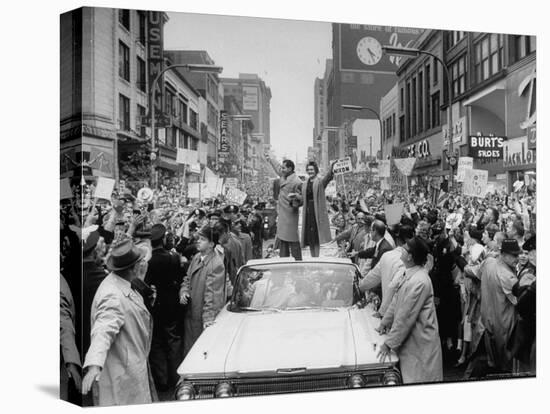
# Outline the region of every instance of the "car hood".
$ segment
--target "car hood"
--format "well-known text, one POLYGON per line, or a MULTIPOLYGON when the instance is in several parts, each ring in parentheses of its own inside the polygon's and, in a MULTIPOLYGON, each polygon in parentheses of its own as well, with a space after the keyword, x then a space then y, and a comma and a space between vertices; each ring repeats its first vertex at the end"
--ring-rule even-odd
POLYGON ((257 312, 235 313, 224 311, 213 326, 207 328, 193 347, 178 370, 183 376, 256 375, 262 373, 289 373, 351 369, 366 365, 378 363, 376 356, 379 344, 384 340, 374 330, 373 322, 357 308, 333 310, 300 310, 279 312, 257 312))

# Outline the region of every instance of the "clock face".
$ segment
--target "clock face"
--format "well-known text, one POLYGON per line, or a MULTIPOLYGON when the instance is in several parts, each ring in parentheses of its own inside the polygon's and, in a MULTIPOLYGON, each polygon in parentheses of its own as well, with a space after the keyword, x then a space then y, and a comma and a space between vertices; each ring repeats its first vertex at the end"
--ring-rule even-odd
POLYGON ((357 54, 362 63, 371 66, 377 64, 380 60, 382 56, 382 48, 380 43, 374 38, 368 36, 363 38, 358 42, 357 47, 357 54))

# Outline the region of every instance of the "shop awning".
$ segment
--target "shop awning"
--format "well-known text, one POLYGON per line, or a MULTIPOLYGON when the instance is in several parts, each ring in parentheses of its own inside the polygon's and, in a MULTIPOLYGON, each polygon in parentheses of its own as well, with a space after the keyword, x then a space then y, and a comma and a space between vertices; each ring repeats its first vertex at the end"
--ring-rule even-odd
POLYGON ((505 80, 503 79, 475 94, 463 101, 463 106, 474 106, 482 108, 493 113, 500 118, 503 119, 505 115, 505 103, 506 99, 505 92, 506 87, 505 80))

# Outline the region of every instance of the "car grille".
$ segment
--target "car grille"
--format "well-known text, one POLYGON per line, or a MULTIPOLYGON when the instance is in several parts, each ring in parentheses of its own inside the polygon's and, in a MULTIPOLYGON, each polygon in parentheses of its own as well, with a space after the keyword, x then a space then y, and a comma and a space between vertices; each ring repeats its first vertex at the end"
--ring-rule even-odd
POLYGON ((300 375, 289 375, 282 377, 246 378, 230 378, 232 379, 185 381, 194 385, 196 392, 195 399, 204 399, 213 398, 216 386, 222 382, 228 382, 233 386, 234 392, 234 396, 248 396, 303 392, 338 390, 349 389, 348 381, 351 376, 355 374, 362 374, 366 380, 366 386, 382 386, 385 370, 375 370, 377 371, 359 372, 350 372, 334 374, 300 375))

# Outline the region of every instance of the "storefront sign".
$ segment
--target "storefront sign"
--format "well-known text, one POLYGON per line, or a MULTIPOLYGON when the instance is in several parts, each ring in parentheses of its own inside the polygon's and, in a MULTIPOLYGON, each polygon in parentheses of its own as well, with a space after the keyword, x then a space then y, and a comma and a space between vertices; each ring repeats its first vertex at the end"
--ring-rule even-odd
POLYGON ((413 144, 407 146, 407 157, 423 158, 428 157, 431 155, 429 144, 428 140, 423 140, 413 144))
POLYGON ((536 163, 536 152, 528 148, 528 140, 526 136, 524 137, 515 138, 505 142, 503 149, 504 154, 503 165, 505 169, 516 169, 519 167, 529 166, 536 163))
POLYGON ((470 136, 468 141, 470 156, 476 159, 503 159, 503 146, 506 140, 506 137, 492 136, 470 136))
MULTIPOLYGON (((453 143, 458 143, 462 142, 462 140, 466 131, 466 118, 461 116, 457 121, 453 123, 453 143)), ((445 125, 443 128, 443 138, 444 142, 449 142, 449 130, 445 125)))

